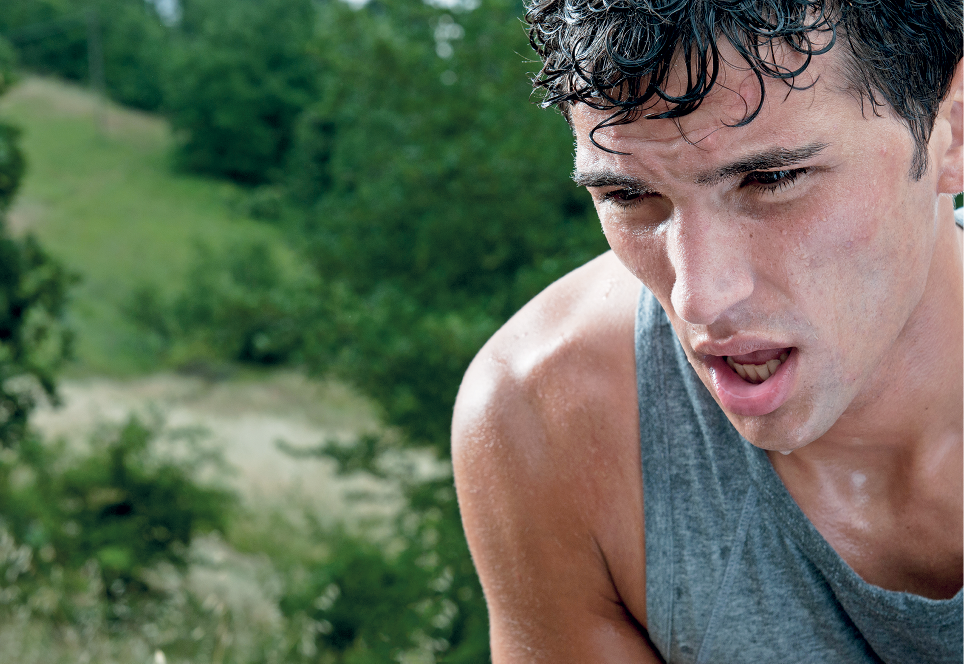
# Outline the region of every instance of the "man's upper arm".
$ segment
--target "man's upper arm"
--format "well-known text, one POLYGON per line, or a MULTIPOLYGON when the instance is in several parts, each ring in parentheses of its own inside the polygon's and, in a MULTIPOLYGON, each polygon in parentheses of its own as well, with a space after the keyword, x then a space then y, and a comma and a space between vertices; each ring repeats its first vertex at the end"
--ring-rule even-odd
POLYGON ((613 560, 598 536, 610 497, 600 486, 599 476, 607 474, 606 460, 585 454, 600 426, 582 404, 565 399, 575 375, 558 376, 558 366, 573 368, 559 352, 522 370, 500 348, 519 358, 512 341, 504 338, 485 348, 468 372, 459 395, 453 425, 453 461, 464 526, 489 607, 493 661, 497 664, 532 662, 661 662, 648 642, 645 631, 625 607, 613 578, 613 560))

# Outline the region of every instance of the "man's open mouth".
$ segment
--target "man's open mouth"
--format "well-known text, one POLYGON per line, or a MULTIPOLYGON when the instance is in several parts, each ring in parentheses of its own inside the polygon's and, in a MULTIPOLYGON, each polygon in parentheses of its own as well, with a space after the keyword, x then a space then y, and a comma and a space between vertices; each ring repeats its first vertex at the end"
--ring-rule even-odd
POLYGON ((726 362, 741 378, 750 383, 761 383, 769 378, 777 371, 779 366, 787 359, 792 348, 770 349, 737 356, 726 356, 726 362))

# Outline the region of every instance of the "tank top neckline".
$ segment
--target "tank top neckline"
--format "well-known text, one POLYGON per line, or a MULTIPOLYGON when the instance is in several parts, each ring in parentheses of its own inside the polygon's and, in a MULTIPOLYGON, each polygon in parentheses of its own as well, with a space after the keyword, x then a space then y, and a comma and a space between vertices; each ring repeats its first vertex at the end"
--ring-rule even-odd
MULTIPOLYGON (((751 477, 761 496, 761 503, 770 505, 775 516, 785 531, 806 553, 811 560, 833 581, 843 586, 866 602, 865 606, 879 614, 880 619, 890 621, 898 619, 894 612, 894 608, 903 607, 901 613, 912 604, 916 605, 913 618, 903 614, 898 618, 902 623, 915 618, 921 623, 934 624, 935 619, 943 613, 947 605, 962 602, 962 589, 951 598, 938 600, 907 592, 890 590, 874 585, 861 578, 827 541, 796 503, 772 465, 766 452, 738 436, 744 446, 751 477)), ((955 615, 948 615, 948 619, 956 619, 955 615)))

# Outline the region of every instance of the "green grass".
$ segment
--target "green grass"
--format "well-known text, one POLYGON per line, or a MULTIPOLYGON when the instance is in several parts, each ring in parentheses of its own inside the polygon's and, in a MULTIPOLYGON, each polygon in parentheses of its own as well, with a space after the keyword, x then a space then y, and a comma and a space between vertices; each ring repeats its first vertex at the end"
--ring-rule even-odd
POLYGON ((131 375, 156 369, 157 357, 120 311, 133 286, 146 281, 174 287, 178 286, 198 240, 218 247, 233 239, 263 238, 281 245, 280 233, 271 226, 232 214, 230 202, 239 196, 237 188, 226 183, 174 172, 169 163, 173 138, 164 120, 107 104, 106 125, 98 126, 97 106, 87 90, 55 80, 27 77, 0 102, 0 118, 17 124, 23 131, 22 144, 28 160, 28 172, 9 219, 14 230, 36 233, 48 250, 82 278, 74 293, 70 319, 78 335, 76 361, 69 372, 84 374, 131 375))

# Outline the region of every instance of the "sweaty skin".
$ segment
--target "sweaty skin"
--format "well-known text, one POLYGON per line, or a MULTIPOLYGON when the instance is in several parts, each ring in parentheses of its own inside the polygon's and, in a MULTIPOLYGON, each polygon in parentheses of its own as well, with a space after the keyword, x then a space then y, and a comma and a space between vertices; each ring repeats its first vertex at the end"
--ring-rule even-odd
POLYGON ((612 251, 561 279, 523 308, 484 347, 464 378, 453 421, 453 458, 464 525, 489 606, 493 662, 659 662, 646 636, 645 551, 632 325, 641 281, 660 300, 697 374, 741 435, 763 449, 801 509, 843 559, 870 584, 936 598, 951 598, 962 586, 962 379, 964 320, 961 245, 953 220, 952 194, 962 189, 962 65, 938 116, 928 148, 929 168, 919 182, 908 177, 914 144, 906 127, 886 111, 866 114, 836 75, 833 53, 816 57, 808 73, 817 84, 788 94, 782 83, 767 81, 767 100, 759 117, 744 127, 728 127, 754 99, 744 71, 726 69, 726 82, 696 112, 675 122, 645 119, 595 132, 596 142, 627 155, 608 154, 590 144, 589 131, 608 115, 577 104, 570 112, 577 142, 576 180, 589 188, 612 251), (766 380, 742 379, 728 361, 756 365, 785 356, 766 380))

